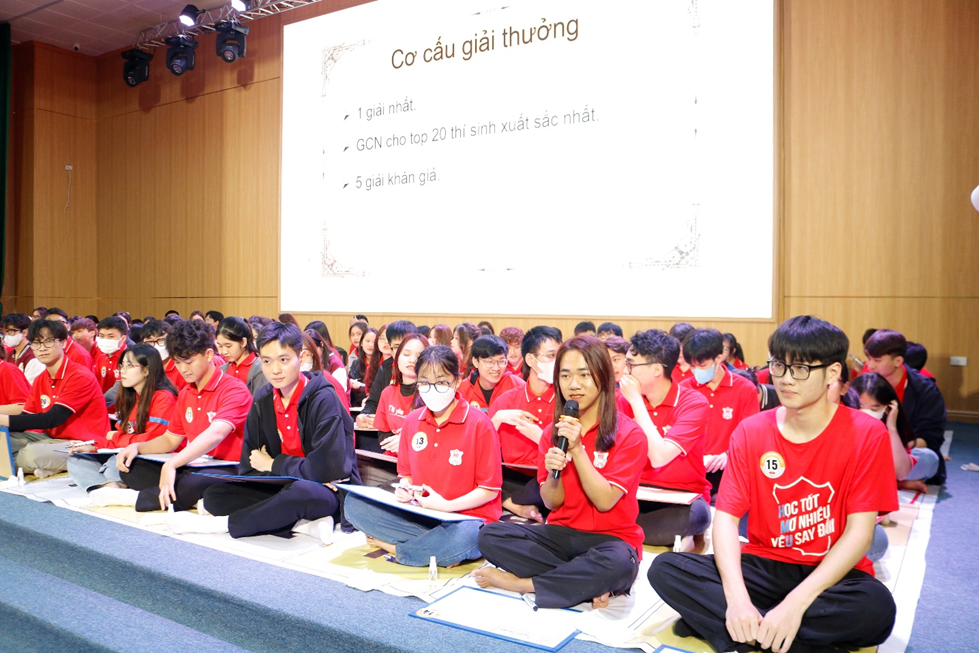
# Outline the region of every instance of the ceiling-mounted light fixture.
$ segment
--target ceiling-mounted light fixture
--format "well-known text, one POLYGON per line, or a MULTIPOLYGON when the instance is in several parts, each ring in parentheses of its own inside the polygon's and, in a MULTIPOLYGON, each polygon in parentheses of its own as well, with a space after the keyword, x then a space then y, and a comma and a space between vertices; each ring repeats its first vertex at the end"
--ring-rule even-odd
POLYGON ((168 68, 173 75, 178 76, 189 70, 193 70, 195 66, 195 54, 194 50, 199 46, 198 42, 189 37, 182 36, 166 37, 165 42, 168 47, 166 60, 168 68))
POLYGON ((241 12, 246 12, 249 8, 249 4, 248 0, 231 0, 231 7, 236 11, 241 12))
POLYGON ((149 63, 153 58, 153 54, 135 48, 123 52, 122 57, 126 60, 124 64, 123 75, 124 80, 130 87, 134 87, 147 80, 149 76, 149 63))
POLYGON ((184 7, 179 16, 179 20, 186 26, 191 27, 195 25, 198 18, 202 12, 194 4, 189 4, 184 7))
POLYGON ((214 25, 217 32, 215 47, 215 53, 226 62, 231 63, 246 56, 246 36, 249 32, 249 28, 243 26, 236 22, 224 21, 214 25))

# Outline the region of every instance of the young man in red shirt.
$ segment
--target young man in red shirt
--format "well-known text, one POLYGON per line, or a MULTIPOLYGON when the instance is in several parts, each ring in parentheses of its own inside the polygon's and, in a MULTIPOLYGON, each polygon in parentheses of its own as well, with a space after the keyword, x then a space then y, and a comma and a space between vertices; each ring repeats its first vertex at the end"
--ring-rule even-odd
MULTIPOLYGON (((88 353, 91 357, 93 349, 95 348, 95 340, 97 333, 97 325, 88 318, 80 317, 74 320, 69 328, 71 339, 88 353)), ((94 363, 90 367, 94 367, 94 363)))
POLYGON ((704 462, 712 497, 716 496, 722 475, 727 463, 727 451, 731 433, 742 420, 759 412, 760 407, 756 388, 751 382, 733 373, 724 363, 724 339, 722 334, 714 329, 696 329, 683 341, 682 354, 689 363, 694 377, 680 384, 700 392, 709 402, 709 415, 705 445, 704 462))
POLYGON ((109 391, 119 379, 118 364, 122 353, 127 345, 128 327, 126 322, 123 318, 116 316, 111 316, 102 319, 98 325, 98 335, 96 339, 96 345, 97 349, 93 357, 93 368, 95 375, 101 386, 103 394, 109 391))
POLYGON ((140 333, 142 342, 155 347, 160 354, 164 364, 164 371, 167 377, 178 391, 187 385, 186 381, 177 369, 175 362, 171 356, 166 344, 167 338, 172 329, 170 324, 161 320, 151 320, 144 323, 140 333))
POLYGON ((513 387, 522 387, 525 383, 520 377, 507 370, 507 359, 508 347, 502 339, 494 335, 479 336, 473 343, 471 353, 474 370, 460 385, 459 390, 466 402, 471 406, 487 414, 491 403, 513 387))
MULTIPOLYGON (((94 364, 90 352, 78 344, 72 336, 65 340, 64 352, 68 359, 89 369, 93 369, 94 364)), ((67 327, 72 334, 72 324, 68 321, 67 314, 61 308, 50 308, 42 319, 61 321, 67 327)))
POLYGON ((43 319, 32 322, 28 330, 28 340, 36 358, 46 369, 33 382, 30 395, 20 415, 0 415, 0 426, 10 427, 10 443, 16 466, 43 478, 66 469, 68 440, 93 440, 105 436, 109 429, 108 416, 98 383, 88 370, 67 359, 64 353, 64 344, 68 337, 67 329, 63 322, 43 319))
POLYGON ((514 374, 521 375, 524 359, 521 350, 522 341, 526 333, 520 328, 512 326, 508 326, 501 329, 499 336, 505 341, 508 347, 507 360, 507 370, 514 374))
POLYGON ((632 339, 627 361, 629 373, 620 380, 619 410, 635 420, 647 436, 648 460, 642 476, 642 484, 700 494, 689 506, 651 501, 641 501, 638 523, 644 528, 645 543, 657 546, 673 546, 676 536, 681 536, 683 551, 694 550, 696 537, 703 535, 710 523, 709 490, 704 464, 704 448, 709 411, 707 400, 695 390, 673 382, 671 374, 681 351, 677 340, 658 329, 637 332, 632 339))
POLYGON ((835 326, 811 316, 797 316, 782 323, 769 339, 770 368, 783 406, 746 419, 732 435, 727 469, 721 484, 713 531, 714 556, 663 553, 653 561, 647 577, 659 596, 682 615, 673 632, 683 636, 698 635, 719 651, 747 651, 759 648, 784 653, 789 650, 824 651, 872 646, 884 642, 892 630, 896 609, 890 591, 873 577, 873 566, 864 555, 871 543, 877 516, 898 509, 893 461, 887 429, 879 419, 828 401, 828 390, 838 379, 849 347, 846 335, 835 326), (739 520, 748 511, 748 544, 743 547, 738 538, 739 520))
POLYGON ((2 327, 4 347, 4 360, 17 366, 25 375, 29 383, 33 383, 34 379, 46 368, 41 362, 36 360, 32 349, 29 345, 28 330, 32 322, 31 317, 21 313, 9 313, 2 319, 2 327))
POLYGON ((686 322, 681 322, 673 325, 669 331, 669 335, 675 338, 680 345, 681 349, 677 364, 673 369, 671 374, 673 382, 679 384, 693 376, 690 366, 683 356, 682 349, 683 342, 687 336, 695 330, 691 324, 686 322))
MULTIPOLYGON (((177 325, 168 337, 167 346, 188 385, 180 390, 166 434, 149 441, 131 444, 116 456, 116 464, 128 489, 102 488, 89 493, 92 499, 101 505, 130 505, 142 512, 168 508, 172 504, 175 510, 186 510, 196 506, 206 488, 221 481, 190 473, 204 469, 186 467, 187 463, 206 455, 223 460, 236 462, 240 459, 244 424, 253 399, 242 382, 221 372, 214 362, 214 330, 202 320, 192 320, 177 325), (184 446, 163 464, 136 457, 141 454, 158 454, 174 452, 184 446)), ((204 468, 214 474, 236 474, 237 466, 204 468)))

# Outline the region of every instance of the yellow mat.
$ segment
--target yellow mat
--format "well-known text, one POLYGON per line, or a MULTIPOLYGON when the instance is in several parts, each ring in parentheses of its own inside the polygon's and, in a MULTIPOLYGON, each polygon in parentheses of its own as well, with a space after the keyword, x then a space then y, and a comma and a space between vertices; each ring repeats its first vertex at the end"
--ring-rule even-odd
MULTIPOLYGON (((388 561, 380 550, 369 545, 364 545, 348 549, 338 556, 332 559, 330 563, 355 569, 366 569, 379 573, 393 575, 405 580, 429 580, 428 567, 409 567, 388 561)), ((438 567, 438 579, 443 580, 463 577, 482 566, 484 561, 469 562, 452 568, 438 567)))

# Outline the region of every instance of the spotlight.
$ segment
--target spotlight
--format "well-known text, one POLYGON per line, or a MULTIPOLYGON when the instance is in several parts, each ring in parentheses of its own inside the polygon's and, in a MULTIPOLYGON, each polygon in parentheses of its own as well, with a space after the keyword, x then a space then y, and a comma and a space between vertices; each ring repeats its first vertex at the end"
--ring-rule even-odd
POLYGON ((249 33, 249 28, 244 27, 235 22, 224 21, 215 25, 215 30, 218 32, 215 44, 215 53, 226 62, 231 63, 238 59, 246 57, 246 39, 245 35, 249 33))
POLYGON ((147 80, 149 76, 149 63, 153 58, 153 54, 135 48, 123 52, 122 56, 125 60, 123 71, 123 77, 125 81, 130 87, 134 87, 147 80))
POLYGON ((231 5, 232 9, 238 12, 243 12, 249 10, 249 4, 248 0, 231 0, 231 5))
POLYGON ((202 11, 192 4, 187 4, 180 13, 179 20, 186 26, 190 27, 194 26, 202 11))
POLYGON ((166 60, 167 66, 173 75, 178 76, 189 70, 193 70, 195 66, 195 50, 199 44, 191 38, 182 36, 172 36, 163 40, 169 46, 167 52, 166 60))

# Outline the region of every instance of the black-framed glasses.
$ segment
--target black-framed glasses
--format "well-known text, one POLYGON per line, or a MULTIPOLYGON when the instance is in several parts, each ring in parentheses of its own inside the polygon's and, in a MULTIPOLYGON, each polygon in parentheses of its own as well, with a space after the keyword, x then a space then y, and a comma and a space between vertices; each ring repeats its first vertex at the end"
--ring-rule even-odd
POLYGON ((59 342, 59 340, 54 338, 49 338, 42 340, 36 340, 30 343, 31 349, 36 351, 49 349, 54 347, 55 343, 59 342))
POLYGON ((626 364, 630 369, 636 367, 640 367, 644 366, 661 364, 662 363, 654 362, 640 363, 630 362, 627 358, 626 364))
POLYGON ((788 365, 784 362, 776 360, 768 360, 768 366, 772 376, 780 378, 784 376, 788 369, 791 378, 798 380, 806 380, 810 377, 811 370, 816 369, 825 368, 831 365, 832 363, 814 365, 804 364, 796 364, 788 365))
POLYGON ((430 388, 434 388, 439 393, 444 393, 450 390, 452 386, 452 383, 447 381, 440 381, 435 383, 431 383, 418 381, 416 383, 416 387, 419 392, 428 392, 430 388))

